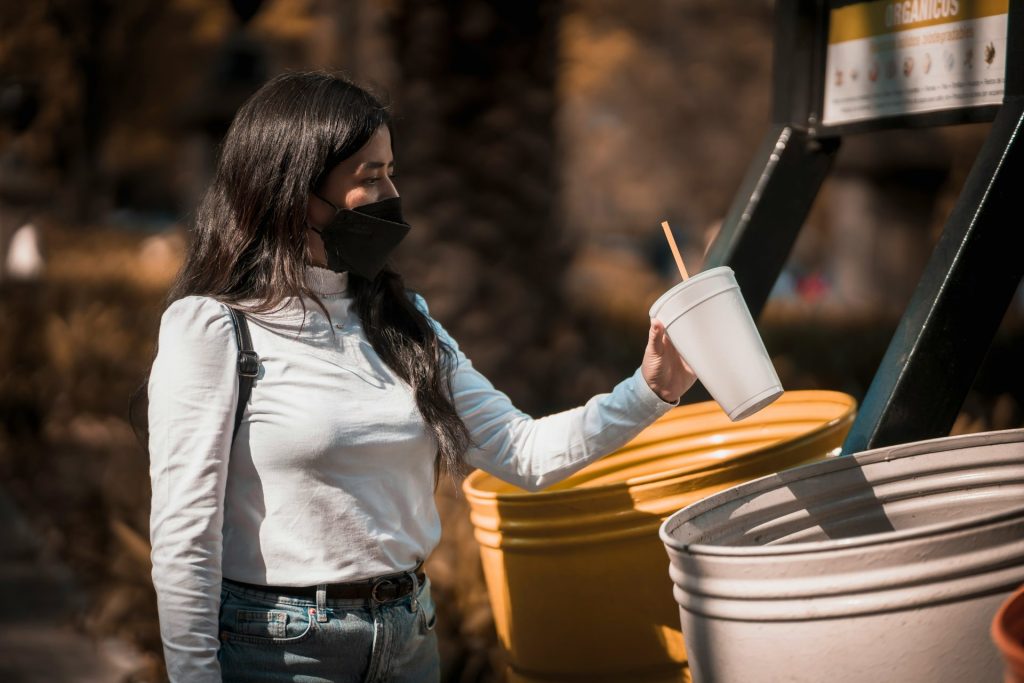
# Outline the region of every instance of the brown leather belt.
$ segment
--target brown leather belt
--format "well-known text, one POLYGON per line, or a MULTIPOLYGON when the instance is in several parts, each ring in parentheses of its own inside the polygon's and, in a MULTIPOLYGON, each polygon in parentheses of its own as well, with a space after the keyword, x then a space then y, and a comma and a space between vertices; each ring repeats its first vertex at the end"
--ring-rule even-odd
MULTIPOLYGON (((426 577, 420 565, 413 571, 391 574, 364 581, 326 584, 326 599, 372 599, 377 602, 387 602, 399 599, 412 593, 414 588, 422 586, 426 577), (414 583, 413 576, 414 572, 416 579, 414 583)), ((274 586, 255 584, 233 580, 225 577, 222 582, 242 588, 292 597, 316 599, 317 586, 274 586)))

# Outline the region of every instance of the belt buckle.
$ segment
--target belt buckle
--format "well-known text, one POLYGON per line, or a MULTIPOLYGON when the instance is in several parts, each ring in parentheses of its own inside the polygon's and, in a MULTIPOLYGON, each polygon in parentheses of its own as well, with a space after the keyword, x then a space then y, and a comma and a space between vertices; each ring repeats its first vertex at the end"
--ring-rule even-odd
POLYGON ((384 577, 375 581, 371 588, 371 598, 378 603, 388 602, 387 601, 378 596, 377 590, 382 587, 395 586, 398 584, 390 578, 384 577))

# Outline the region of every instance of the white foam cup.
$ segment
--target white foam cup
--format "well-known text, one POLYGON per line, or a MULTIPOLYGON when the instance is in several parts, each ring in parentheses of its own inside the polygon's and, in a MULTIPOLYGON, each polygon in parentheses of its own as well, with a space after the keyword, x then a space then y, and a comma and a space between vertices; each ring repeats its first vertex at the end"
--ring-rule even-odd
POLYGON ((731 420, 736 421, 752 415, 782 395, 783 389, 751 315, 741 294, 732 269, 728 267, 715 267, 687 279, 663 294, 650 309, 650 317, 661 321, 665 326, 673 345, 731 420))

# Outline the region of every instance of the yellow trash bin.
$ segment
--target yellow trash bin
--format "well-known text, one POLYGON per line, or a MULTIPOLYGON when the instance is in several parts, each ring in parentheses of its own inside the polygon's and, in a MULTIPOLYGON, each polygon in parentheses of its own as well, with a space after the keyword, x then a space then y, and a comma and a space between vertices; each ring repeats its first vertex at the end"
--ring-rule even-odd
POLYGON ((510 682, 566 681, 669 682, 689 680, 677 608, 667 570, 668 558, 657 532, 663 520, 686 505, 741 482, 825 457, 841 444, 855 417, 856 401, 847 394, 824 391, 792 391, 753 417, 733 424, 713 401, 673 409, 623 448, 544 491, 531 494, 478 470, 464 482, 498 634, 510 658, 510 682))

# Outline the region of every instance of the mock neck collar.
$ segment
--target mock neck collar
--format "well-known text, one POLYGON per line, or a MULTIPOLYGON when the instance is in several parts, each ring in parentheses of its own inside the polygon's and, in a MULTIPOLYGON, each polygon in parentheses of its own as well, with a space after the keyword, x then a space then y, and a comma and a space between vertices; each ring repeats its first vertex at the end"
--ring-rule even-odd
POLYGON ((348 284, 348 272, 339 273, 326 268, 310 265, 306 265, 306 284, 313 292, 320 296, 340 295, 346 293, 348 284))

